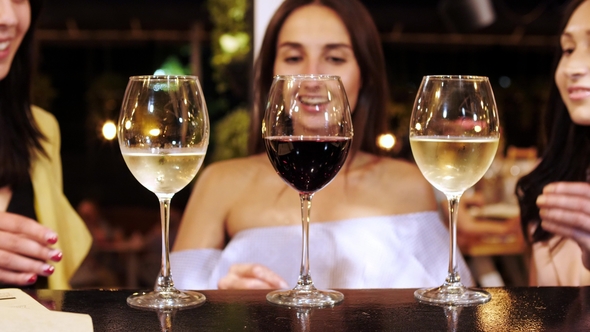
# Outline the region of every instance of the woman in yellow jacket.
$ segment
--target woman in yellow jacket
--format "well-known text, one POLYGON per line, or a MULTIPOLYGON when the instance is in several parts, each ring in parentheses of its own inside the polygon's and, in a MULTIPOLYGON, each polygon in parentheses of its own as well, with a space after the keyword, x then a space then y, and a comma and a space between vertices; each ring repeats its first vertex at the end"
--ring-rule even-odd
POLYGON ((33 31, 31 27, 37 18, 41 7, 41 0, 18 1, 0 0, 0 285, 29 286, 40 288, 69 289, 69 280, 89 250, 91 237, 86 227, 63 194, 60 153, 60 136, 58 124, 52 115, 30 104, 30 80, 33 31))

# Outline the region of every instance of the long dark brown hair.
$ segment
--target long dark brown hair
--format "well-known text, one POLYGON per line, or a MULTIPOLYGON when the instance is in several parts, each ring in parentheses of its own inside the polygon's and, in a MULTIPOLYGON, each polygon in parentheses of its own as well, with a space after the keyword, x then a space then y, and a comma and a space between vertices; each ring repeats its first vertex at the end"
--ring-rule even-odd
POLYGON ((40 13, 42 5, 42 0, 29 0, 31 11, 31 25, 24 37, 19 48, 16 53, 7 76, 0 81, 0 160, 1 164, 0 171, 0 187, 21 183, 28 178, 32 157, 36 150, 45 154, 40 142, 44 138, 35 122, 31 110, 31 100, 30 91, 32 67, 34 32, 34 26, 40 13))
MULTIPOLYGON (((588 168, 590 164, 590 127, 577 125, 573 122, 554 82, 551 88, 548 107, 545 111, 544 119, 545 123, 544 140, 546 145, 542 154, 541 162, 533 171, 519 180, 516 187, 516 194, 519 201, 522 227, 524 234, 528 234, 528 227, 530 223, 540 222, 539 209, 536 204, 537 197, 542 193, 543 187, 552 182, 561 181, 586 181, 588 168)), ((567 22, 572 14, 585 0, 573 0, 569 5, 564 13, 564 18, 561 30, 565 29, 567 22)), ((552 235, 538 226, 532 235, 532 242, 548 239, 552 235)), ((562 53, 561 46, 556 52, 552 73, 556 71, 562 53)))
POLYGON ((376 144, 377 137, 385 132, 387 128, 386 117, 386 109, 388 86, 380 37, 377 29, 367 9, 358 0, 285 0, 277 10, 268 25, 254 69, 254 103, 252 113, 249 141, 249 154, 256 154, 265 151, 261 133, 261 124, 270 87, 272 82, 278 35, 286 19, 292 12, 300 7, 311 4, 317 4, 325 6, 335 11, 342 20, 350 36, 354 54, 360 68, 362 83, 357 103, 352 116, 355 135, 351 149, 351 153, 354 157, 355 152, 360 150, 376 154, 380 152, 376 144))

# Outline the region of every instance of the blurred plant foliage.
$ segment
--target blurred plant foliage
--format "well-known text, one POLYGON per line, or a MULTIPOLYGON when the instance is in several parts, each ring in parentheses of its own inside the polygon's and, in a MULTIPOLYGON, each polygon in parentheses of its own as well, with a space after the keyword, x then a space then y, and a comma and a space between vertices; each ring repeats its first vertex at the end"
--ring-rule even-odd
POLYGON ((184 66, 178 57, 174 55, 171 55, 164 61, 160 68, 156 70, 155 75, 188 75, 191 74, 190 65, 184 66))
POLYGON ((213 53, 211 63, 213 70, 213 78, 216 83, 216 88, 219 93, 225 92, 228 88, 228 83, 226 77, 226 69, 231 63, 241 61, 247 61, 251 47, 250 44, 249 23, 247 19, 247 15, 250 4, 250 0, 208 0, 207 5, 211 20, 213 24, 213 28, 211 32, 212 52, 213 53))
POLYGON ((207 161, 218 161, 247 155, 247 145, 250 117, 245 104, 249 89, 247 84, 249 75, 251 46, 250 25, 248 17, 251 0, 207 0, 207 6, 213 27, 210 33, 212 54, 211 58, 212 78, 215 83, 215 89, 218 94, 218 98, 208 98, 207 103, 212 123, 211 157, 207 161))
POLYGON ((89 138, 91 140, 100 136, 101 128, 105 121, 110 120, 115 122, 118 120, 119 108, 122 102, 123 96, 127 83, 127 79, 121 75, 110 72, 106 72, 95 78, 91 83, 89 88, 86 93, 86 104, 88 109, 86 122, 89 138))
POLYGON ((244 108, 238 108, 227 115, 215 124, 213 133, 215 142, 217 142, 213 154, 212 161, 217 161, 239 157, 243 157, 247 155, 247 150, 248 132, 250 121, 250 116, 248 111, 244 108))

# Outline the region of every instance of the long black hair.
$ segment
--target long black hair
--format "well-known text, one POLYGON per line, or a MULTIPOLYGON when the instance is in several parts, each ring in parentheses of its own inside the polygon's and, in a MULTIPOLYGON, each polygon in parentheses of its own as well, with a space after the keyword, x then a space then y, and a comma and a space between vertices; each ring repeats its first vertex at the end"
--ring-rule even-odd
POLYGON ((0 81, 0 187, 21 183, 28 179, 32 157, 36 151, 46 154, 40 142, 44 137, 36 124, 31 111, 31 100, 30 91, 34 45, 34 36, 35 24, 42 8, 42 0, 29 0, 31 11, 31 25, 24 37, 19 48, 16 53, 7 76, 0 81))
POLYGON ((378 136, 385 133, 387 128, 386 112, 388 85, 380 36, 370 14, 364 5, 359 0, 285 0, 279 7, 269 22, 254 69, 254 103, 249 141, 249 154, 261 153, 265 151, 261 133, 261 124, 269 91, 272 81, 278 35, 284 23, 291 13, 300 7, 312 4, 319 4, 332 9, 340 16, 350 36, 354 54, 360 69, 362 83, 356 107, 352 115, 353 124, 355 135, 351 149, 351 155, 360 150, 376 154, 380 153, 376 143, 378 136))
MULTIPOLYGON (((528 234, 529 224, 540 222, 539 209, 536 204, 537 197, 542 193, 543 187, 552 182, 561 181, 587 181, 587 169, 590 165, 590 127, 577 125, 571 119, 554 81, 551 90, 548 105, 544 118, 545 124, 544 138, 546 146, 544 150, 540 164, 530 173, 522 178, 517 182, 516 191, 520 206, 521 222, 524 234, 528 234)), ((565 28, 570 16, 580 4, 588 0, 573 0, 569 5, 565 13, 561 31, 565 28)), ((543 240, 553 236, 538 226, 532 235, 532 242, 543 240)), ((555 73, 562 54, 561 47, 559 47, 555 57, 552 73, 555 73)))

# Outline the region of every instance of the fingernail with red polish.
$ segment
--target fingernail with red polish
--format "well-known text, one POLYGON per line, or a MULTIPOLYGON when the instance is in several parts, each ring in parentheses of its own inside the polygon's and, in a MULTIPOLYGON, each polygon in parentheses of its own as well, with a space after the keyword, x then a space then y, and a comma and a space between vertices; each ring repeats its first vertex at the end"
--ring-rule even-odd
POLYGON ((43 267, 43 271, 46 276, 52 275, 55 269, 54 266, 50 266, 52 265, 45 264, 43 267))
POLYGON ((51 260, 58 262, 62 260, 63 255, 61 251, 55 251, 51 256, 51 260))
POLYGON ((57 242, 58 238, 57 234, 53 233, 50 233, 47 237, 47 243, 51 244, 55 244, 57 242))
POLYGON ((35 283, 37 279, 37 276, 35 275, 32 276, 26 281, 30 284, 35 283))

